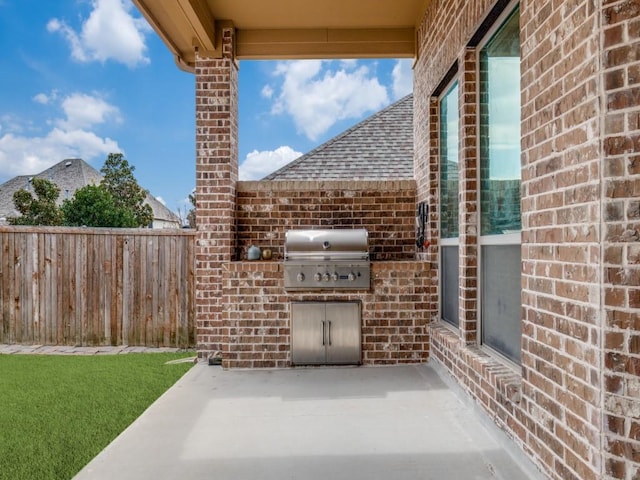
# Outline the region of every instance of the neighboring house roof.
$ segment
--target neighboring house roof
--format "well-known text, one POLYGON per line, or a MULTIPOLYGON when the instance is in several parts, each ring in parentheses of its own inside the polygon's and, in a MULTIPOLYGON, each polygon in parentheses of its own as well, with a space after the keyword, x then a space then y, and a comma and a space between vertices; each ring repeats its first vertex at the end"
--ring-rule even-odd
MULTIPOLYGON (((103 177, 99 172, 82 159, 75 158, 64 160, 37 174, 30 176, 18 176, 0 185, 0 223, 4 223, 6 217, 19 215, 15 208, 13 201, 13 194, 20 189, 29 189, 30 181, 33 177, 45 178, 51 181, 60 188, 60 194, 57 203, 61 204, 63 200, 72 198, 76 190, 90 184, 98 185, 103 177)), ((152 207, 154 218, 154 223, 159 222, 171 224, 176 223, 175 227, 180 227, 180 221, 178 216, 148 193, 145 202, 152 207)))
POLYGON ((0 224, 5 223, 6 216, 15 216, 18 212, 15 210, 13 200, 13 193, 27 186, 29 181, 30 176, 17 176, 1 185, 0 186, 0 224))
POLYGON ((393 179, 413 179, 413 95, 409 95, 366 119, 320 146, 267 176, 262 180, 286 180, 343 179, 366 180, 393 179))

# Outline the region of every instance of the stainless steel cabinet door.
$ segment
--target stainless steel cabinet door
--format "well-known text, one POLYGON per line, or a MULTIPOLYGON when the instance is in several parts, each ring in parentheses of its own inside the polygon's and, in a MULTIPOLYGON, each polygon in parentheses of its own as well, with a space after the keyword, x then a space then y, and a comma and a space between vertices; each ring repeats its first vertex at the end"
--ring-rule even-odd
POLYGON ((327 363, 332 364, 356 364, 360 363, 361 353, 361 336, 360 305, 357 303, 326 303, 326 314, 325 341, 327 352, 327 363))
POLYGON ((291 345, 292 363, 300 365, 309 364, 321 364, 326 363, 326 348, 324 339, 326 334, 325 311, 324 304, 314 303, 291 303, 291 345))

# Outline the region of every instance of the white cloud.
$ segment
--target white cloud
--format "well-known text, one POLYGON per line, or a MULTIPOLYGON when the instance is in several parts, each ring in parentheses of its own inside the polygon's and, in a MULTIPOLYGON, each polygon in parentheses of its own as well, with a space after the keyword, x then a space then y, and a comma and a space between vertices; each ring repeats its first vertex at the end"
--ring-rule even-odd
POLYGON ((120 113, 118 108, 108 103, 98 96, 93 96, 79 93, 75 93, 65 98, 62 102, 62 108, 67 118, 57 122, 60 127, 68 129, 75 129, 88 128, 98 124, 104 123, 108 120, 111 119, 117 122, 121 121, 120 113))
POLYGON ((271 99, 274 93, 274 92, 273 88, 268 85, 265 85, 261 91, 261 96, 268 99, 271 99))
POLYGON ((397 61, 392 71, 393 85, 392 84, 393 97, 397 100, 407 95, 413 91, 413 82, 412 59, 402 59, 397 61))
POLYGON ((34 101, 43 105, 47 105, 48 104, 56 99, 57 95, 55 91, 54 91, 49 95, 48 95, 44 93, 40 93, 34 96, 33 99, 34 101))
POLYGON ((130 67, 149 63, 149 59, 146 54, 145 34, 151 30, 144 18, 135 18, 130 14, 131 4, 122 0, 93 0, 92 5, 93 9, 88 18, 82 23, 81 30, 77 32, 63 21, 54 18, 48 22, 47 27, 48 32, 59 32, 67 41, 71 49, 71 54, 74 59, 80 62, 98 61, 104 62, 111 59, 122 63, 130 67))
POLYGON ((239 176, 240 180, 256 180, 260 179, 285 165, 294 160, 303 154, 294 150, 288 146, 282 146, 272 151, 259 151, 255 150, 249 153, 245 159, 240 165, 239 170, 239 176))
POLYGON ((0 131, 4 131, 6 132, 17 133, 22 132, 25 128, 21 122, 11 114, 5 114, 0 117, 0 131))
POLYGON ((386 89, 370 71, 366 66, 355 66, 348 61, 348 72, 341 63, 316 60, 303 60, 301 61, 280 62, 276 68, 275 75, 283 78, 281 90, 272 109, 273 114, 287 114, 292 116, 297 129, 311 140, 315 141, 338 121, 353 118, 360 118, 363 114, 380 109, 389 102, 386 89), (331 69, 337 63, 341 68, 331 69))
POLYGON ((37 173, 66 158, 78 157, 89 161, 98 157, 106 157, 109 153, 122 151, 117 142, 109 138, 104 138, 88 128, 114 119, 118 120, 118 109, 97 97, 81 94, 73 94, 58 101, 57 96, 42 94, 34 96, 34 101, 46 106, 60 108, 65 116, 51 121, 55 126, 44 135, 27 136, 12 117, 13 122, 11 130, 0 136, 0 182, 14 176, 37 173), (81 99, 80 105, 86 105, 86 112, 82 112, 76 104, 81 99), (46 102, 41 102, 46 98, 46 102))
POLYGON ((165 206, 167 205, 165 200, 160 196, 158 196, 154 197, 163 205, 165 206))
POLYGON ((12 134, 6 134, 0 137, 0 178, 9 178, 13 176, 37 173, 60 161, 65 158, 81 158, 89 160, 100 155, 105 157, 108 153, 122 151, 115 140, 107 138, 101 138, 94 133, 80 130, 72 131, 65 131, 55 128, 46 135, 41 137, 34 137, 16 136, 12 134))
POLYGON ((343 69, 347 70, 352 70, 356 68, 359 62, 355 59, 344 59, 346 60, 341 60, 340 64, 343 69))

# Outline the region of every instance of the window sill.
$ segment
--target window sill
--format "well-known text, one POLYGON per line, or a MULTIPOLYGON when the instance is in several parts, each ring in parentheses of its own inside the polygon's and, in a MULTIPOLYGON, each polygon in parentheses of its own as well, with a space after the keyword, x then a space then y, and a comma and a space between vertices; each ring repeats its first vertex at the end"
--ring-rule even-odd
POLYGON ((484 351, 480 347, 473 345, 465 345, 455 331, 447 327, 442 320, 429 325, 430 343, 431 341, 430 355, 437 360, 473 395, 479 398, 486 396, 506 407, 518 405, 521 401, 522 377, 511 365, 484 351))

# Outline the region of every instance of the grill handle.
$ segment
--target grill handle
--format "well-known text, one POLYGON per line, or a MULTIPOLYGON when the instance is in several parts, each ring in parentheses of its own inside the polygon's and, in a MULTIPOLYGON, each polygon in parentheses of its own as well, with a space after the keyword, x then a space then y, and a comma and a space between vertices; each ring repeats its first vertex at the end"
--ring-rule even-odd
POLYGON ((369 253, 365 251, 355 252, 338 252, 324 253, 312 251, 308 252, 293 252, 285 251, 285 260, 292 261, 292 260, 313 261, 323 262, 324 261, 348 261, 369 260, 369 253))

